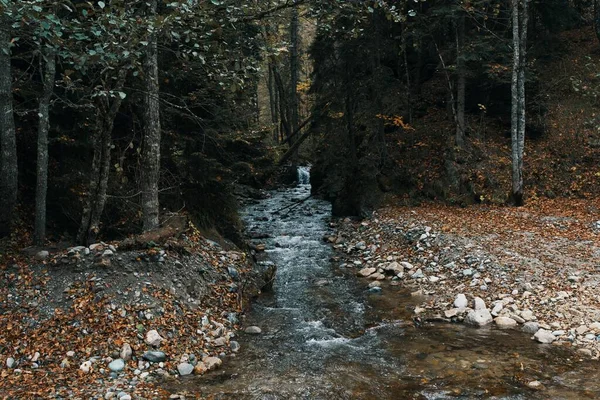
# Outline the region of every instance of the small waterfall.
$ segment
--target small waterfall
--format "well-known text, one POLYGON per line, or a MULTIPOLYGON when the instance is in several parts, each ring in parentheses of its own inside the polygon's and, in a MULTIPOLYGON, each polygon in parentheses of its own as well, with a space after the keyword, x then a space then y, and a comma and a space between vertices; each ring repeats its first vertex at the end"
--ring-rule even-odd
POLYGON ((299 166, 297 170, 297 176, 298 184, 301 185, 306 185, 310 184, 310 167, 308 166, 299 166))

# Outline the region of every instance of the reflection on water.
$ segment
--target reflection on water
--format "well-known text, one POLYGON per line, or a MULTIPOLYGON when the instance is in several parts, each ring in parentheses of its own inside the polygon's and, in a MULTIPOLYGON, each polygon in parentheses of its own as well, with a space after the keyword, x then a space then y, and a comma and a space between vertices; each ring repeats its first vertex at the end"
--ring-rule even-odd
POLYGON ((397 287, 383 287, 383 294, 369 294, 350 273, 329 262, 333 252, 321 239, 328 231, 330 204, 312 198, 289 208, 295 202, 310 195, 310 185, 300 185, 296 188, 274 192, 270 198, 246 207, 244 218, 249 231, 269 234, 270 238, 260 241, 267 245, 268 256, 278 267, 273 293, 259 299, 245 320, 245 325, 258 325, 264 333, 256 336, 240 333, 241 352, 225 362, 222 370, 200 377, 191 377, 168 387, 174 392, 185 390, 218 399, 457 399, 491 398, 496 399, 567 399, 600 398, 599 363, 592 361, 580 361, 576 355, 564 349, 533 343, 526 334, 490 328, 474 329, 454 324, 424 324, 416 328, 412 322, 410 308, 416 301, 409 292, 397 287), (526 384, 536 380, 543 383, 542 390, 531 389, 526 384))

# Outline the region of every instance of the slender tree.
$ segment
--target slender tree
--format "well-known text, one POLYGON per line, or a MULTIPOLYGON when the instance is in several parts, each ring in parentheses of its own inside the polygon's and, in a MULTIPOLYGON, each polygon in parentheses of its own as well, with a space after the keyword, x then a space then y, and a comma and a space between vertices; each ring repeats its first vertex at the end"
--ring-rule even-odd
POLYGON ((54 91, 56 68, 56 51, 52 44, 47 43, 43 43, 40 53, 41 60, 39 65, 43 65, 42 77, 43 79, 43 90, 39 102, 38 115, 39 119, 38 132, 37 157, 37 173, 36 196, 35 223, 34 242, 38 245, 42 245, 45 239, 46 233, 46 201, 48 185, 48 161, 49 157, 48 140, 48 135, 50 124, 49 117, 50 105, 50 101, 54 91))
POLYGON ((10 28, 12 24, 7 12, 12 2, 7 0, 3 9, 0 3, 0 128, 0 198, 2 202, 0 209, 0 235, 8 233, 12 224, 17 197, 18 174, 16 136, 13 112, 12 78, 11 73, 11 35, 10 28))
MULTIPOLYGON (((144 99, 144 121, 145 127, 142 160, 142 169, 141 180, 143 224, 144 231, 155 229, 159 226, 159 200, 158 196, 159 190, 161 129, 159 98, 158 51, 158 41, 156 27, 153 26, 148 39, 147 52, 144 64, 146 93, 144 99)), ((148 13, 150 18, 155 19, 157 12, 157 0, 151 0, 148 13)))
POLYGON ((523 204, 523 160, 525 136, 526 115, 525 112, 526 106, 525 99, 525 75, 526 53, 528 18, 528 6, 529 0, 513 0, 512 20, 513 46, 513 66, 511 88, 512 97, 511 118, 512 171, 512 188, 511 197, 514 204, 519 206, 523 204))
POLYGON ((457 93, 456 102, 456 146, 460 148, 464 147, 466 126, 465 117, 466 74, 465 59, 465 16, 463 12, 459 11, 456 17, 456 36, 457 58, 456 64, 457 66, 457 76, 456 89, 457 93))

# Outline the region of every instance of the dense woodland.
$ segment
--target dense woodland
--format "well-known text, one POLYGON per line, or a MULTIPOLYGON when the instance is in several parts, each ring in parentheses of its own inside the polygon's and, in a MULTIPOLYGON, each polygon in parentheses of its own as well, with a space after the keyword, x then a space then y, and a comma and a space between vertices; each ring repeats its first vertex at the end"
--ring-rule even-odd
POLYGON ((432 200, 468 205, 478 201, 519 206, 532 197, 591 196, 598 194, 600 138, 597 113, 599 46, 595 21, 600 14, 596 0, 443 0, 399 1, 285 0, 136 1, 0 0, 0 199, 0 227, 7 240, 24 245, 64 240, 86 244, 102 239, 114 239, 157 228, 174 213, 187 213, 198 227, 215 228, 223 235, 235 238, 239 229, 236 195, 283 181, 298 164, 312 164, 314 194, 332 200, 337 215, 365 215, 387 197, 407 203, 432 200))

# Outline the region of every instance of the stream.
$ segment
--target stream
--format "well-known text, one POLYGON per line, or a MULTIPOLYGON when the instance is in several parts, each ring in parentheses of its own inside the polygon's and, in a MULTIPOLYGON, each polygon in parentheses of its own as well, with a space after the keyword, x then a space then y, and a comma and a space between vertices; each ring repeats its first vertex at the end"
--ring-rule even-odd
POLYGON ((179 387, 216 399, 488 399, 569 399, 600 398, 600 375, 597 361, 581 361, 578 356, 566 349, 533 343, 529 335, 517 331, 488 328, 473 329, 460 324, 430 323, 414 326, 411 309, 421 300, 411 297, 410 291, 384 285, 382 293, 371 293, 364 289, 366 285, 330 259, 335 255, 330 245, 323 242, 322 237, 330 233, 330 203, 312 198, 290 207, 295 202, 310 196, 310 184, 270 192, 270 198, 247 205, 243 217, 249 232, 270 236, 255 242, 266 244, 266 257, 278 266, 272 291, 259 297, 244 321, 245 326, 259 326, 263 333, 256 335, 240 332, 237 339, 243 348, 236 356, 225 361, 222 369, 204 376, 185 379, 179 387), (541 390, 528 387, 531 381, 541 381, 541 390))

